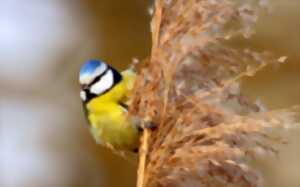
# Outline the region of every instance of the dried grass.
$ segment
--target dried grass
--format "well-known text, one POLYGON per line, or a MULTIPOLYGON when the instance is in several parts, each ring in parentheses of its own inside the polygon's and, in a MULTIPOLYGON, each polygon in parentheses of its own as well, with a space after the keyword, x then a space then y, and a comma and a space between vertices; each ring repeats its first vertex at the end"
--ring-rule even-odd
POLYGON ((278 63, 269 53, 260 53, 246 49, 242 50, 226 45, 226 41, 233 37, 241 35, 248 39, 253 33, 253 25, 257 19, 260 5, 266 6, 266 0, 250 0, 246 1, 230 0, 156 0, 152 24, 153 44, 151 57, 139 74, 138 80, 135 86, 133 103, 130 107, 130 114, 141 118, 144 124, 151 123, 158 127, 154 130, 145 129, 140 152, 140 165, 138 173, 138 187, 176 186, 249 186, 254 187, 263 185, 262 177, 247 164, 247 160, 259 154, 276 154, 275 144, 284 143, 280 138, 272 137, 266 131, 271 128, 282 128, 293 124, 294 110, 267 111, 260 105, 240 94, 239 81, 242 77, 251 76, 270 63, 278 63))

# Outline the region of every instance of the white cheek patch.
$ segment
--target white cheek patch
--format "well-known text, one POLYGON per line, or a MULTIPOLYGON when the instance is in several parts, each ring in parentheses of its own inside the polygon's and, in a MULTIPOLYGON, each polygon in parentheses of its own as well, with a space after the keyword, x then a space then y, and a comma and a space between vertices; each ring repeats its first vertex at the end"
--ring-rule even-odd
POLYGON ((93 73, 86 73, 82 75, 81 74, 79 78, 80 84, 84 85, 82 84, 87 84, 91 83, 94 79, 96 77, 100 75, 104 72, 106 71, 107 67, 108 66, 104 63, 103 63, 95 69, 93 73))
POLYGON ((90 89, 91 93, 93 93, 97 95, 99 95, 104 92, 106 91, 112 87, 114 82, 113 74, 112 70, 108 70, 101 78, 98 82, 93 85, 92 85, 90 89))
POLYGON ((85 92, 84 91, 80 91, 80 99, 81 97, 82 101, 86 101, 87 97, 85 92))

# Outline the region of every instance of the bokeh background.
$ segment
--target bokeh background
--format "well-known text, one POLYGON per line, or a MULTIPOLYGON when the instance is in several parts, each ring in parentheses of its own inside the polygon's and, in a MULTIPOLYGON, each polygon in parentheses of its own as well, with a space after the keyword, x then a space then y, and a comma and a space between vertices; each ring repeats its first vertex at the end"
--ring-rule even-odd
MULTIPOLYGON (((132 164, 96 145, 89 134, 82 111, 79 97, 78 70, 83 61, 90 58, 99 58, 111 64, 120 70, 126 68, 133 58, 143 59, 149 55, 151 44, 148 8, 152 2, 148 0, 71 0, 0 0, 0 187, 100 187, 135 186, 136 165, 132 164)), ((243 91, 254 99, 258 99, 271 109, 287 108, 300 103, 300 34, 300 0, 271 0, 273 14, 263 13, 257 25, 257 34, 251 39, 244 42, 236 42, 239 47, 249 47, 261 51, 266 50, 273 51, 276 56, 288 56, 287 62, 274 67, 269 67, 258 73, 255 77, 246 79, 243 83, 243 91)), ((283 148, 278 158, 261 160, 258 165, 267 178, 266 186, 280 186, 300 187, 300 130, 295 130, 284 132, 290 143, 283 148)))

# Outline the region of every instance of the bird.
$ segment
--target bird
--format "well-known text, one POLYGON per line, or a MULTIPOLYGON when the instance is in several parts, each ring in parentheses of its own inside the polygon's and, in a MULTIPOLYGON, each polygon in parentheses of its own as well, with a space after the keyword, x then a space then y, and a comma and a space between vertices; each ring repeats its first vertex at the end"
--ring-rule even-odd
POLYGON ((93 137, 97 143, 116 151, 125 151, 136 152, 138 151, 140 132, 139 128, 128 115, 128 103, 130 100, 130 94, 136 79, 136 74, 131 68, 120 73, 111 66, 100 60, 92 59, 86 61, 81 67, 79 72, 80 96, 88 123, 89 129, 93 137))

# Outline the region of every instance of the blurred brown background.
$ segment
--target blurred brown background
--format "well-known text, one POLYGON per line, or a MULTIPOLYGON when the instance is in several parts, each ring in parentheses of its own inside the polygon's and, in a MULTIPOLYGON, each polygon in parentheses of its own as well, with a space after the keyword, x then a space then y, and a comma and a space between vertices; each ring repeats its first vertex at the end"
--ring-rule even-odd
MULTIPOLYGON (((77 78, 78 70, 83 61, 90 58, 99 58, 120 69, 125 69, 133 57, 142 59, 150 53, 150 37, 148 8, 151 2, 147 0, 76 0, 72 1, 64 0, 29 0, 25 1, 17 0, 0 0, 0 7, 0 183, 0 187, 48 187, 52 186, 61 187, 95 187, 134 186, 136 166, 123 160, 109 151, 96 145, 89 134, 81 108, 77 78)), ((254 48, 260 51, 267 50, 273 51, 276 55, 289 57, 286 63, 274 67, 270 67, 259 73, 256 77, 245 80, 243 86, 245 93, 249 94, 252 98, 261 100, 267 107, 275 109, 286 108, 300 103, 300 52, 300 0, 270 0, 273 7, 273 14, 263 14, 257 26, 257 33, 252 39, 237 45, 254 48)), ((279 158, 263 160, 259 164, 268 178, 267 186, 279 186, 300 187, 300 129, 284 133, 291 143, 283 148, 279 158)))

